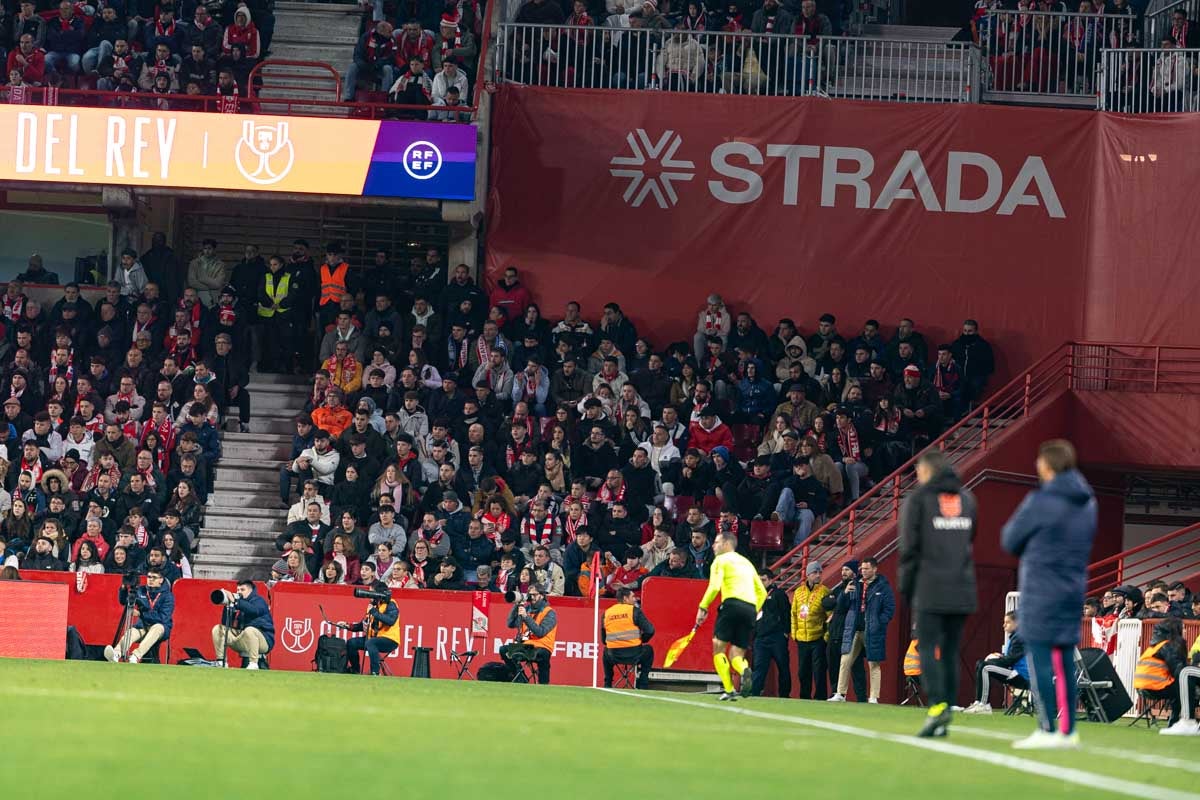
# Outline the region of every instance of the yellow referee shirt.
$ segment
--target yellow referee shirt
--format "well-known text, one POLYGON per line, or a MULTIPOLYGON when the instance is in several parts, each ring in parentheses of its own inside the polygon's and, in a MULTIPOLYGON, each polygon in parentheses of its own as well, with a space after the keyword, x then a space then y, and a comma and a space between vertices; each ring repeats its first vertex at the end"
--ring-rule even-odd
POLYGON ((707 609, 718 593, 725 599, 736 599, 749 603, 759 610, 765 601, 767 593, 752 562, 735 551, 730 551, 715 557, 711 564, 709 585, 700 603, 700 608, 707 609))

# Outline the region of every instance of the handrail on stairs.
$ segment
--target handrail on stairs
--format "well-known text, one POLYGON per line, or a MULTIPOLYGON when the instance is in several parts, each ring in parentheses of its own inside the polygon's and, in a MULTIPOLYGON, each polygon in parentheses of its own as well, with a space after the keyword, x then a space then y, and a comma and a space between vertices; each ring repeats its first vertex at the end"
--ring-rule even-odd
MULTIPOLYGON (((269 58, 255 65, 249 74, 247 90, 248 99, 258 99, 258 81, 262 80, 264 68, 268 70, 272 67, 292 67, 308 69, 322 73, 328 73, 328 77, 332 82, 331 96, 333 101, 338 102, 341 83, 341 77, 339 73, 333 66, 324 62, 269 58)), ((326 75, 312 76, 317 80, 324 80, 326 75)), ((264 80, 262 86, 269 86, 264 80)), ((272 98, 262 98, 268 100, 272 98)))
POLYGON ((1200 567, 1200 523, 1195 523, 1088 565, 1088 594, 1096 594, 1123 584, 1138 584, 1154 579, 1157 568, 1169 566, 1172 572, 1200 567))

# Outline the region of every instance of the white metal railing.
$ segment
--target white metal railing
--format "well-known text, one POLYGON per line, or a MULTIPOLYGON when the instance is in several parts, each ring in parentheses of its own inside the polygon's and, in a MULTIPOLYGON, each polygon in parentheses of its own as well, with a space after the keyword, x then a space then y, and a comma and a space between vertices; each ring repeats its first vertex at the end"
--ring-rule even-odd
POLYGON ((1137 47, 1141 45, 1141 27, 1136 16, 1131 14, 1070 13, 996 10, 985 16, 978 25, 979 44, 982 52, 985 93, 1016 95, 1018 99, 1030 100, 1031 96, 1044 95, 1050 100, 1076 99, 1087 105, 1097 92, 1097 76, 1102 49, 1137 47))
POLYGON ((913 41, 741 33, 511 24, 502 26, 496 63, 496 80, 532 85, 578 88, 667 90, 685 92, 798 96, 809 95, 912 102, 969 102, 976 98, 978 66, 977 51, 969 43, 913 41))
MULTIPOLYGON (((1162 36, 1174 33, 1180 34, 1181 38, 1186 35, 1186 31, 1176 30, 1176 12, 1183 12, 1183 21, 1191 21, 1191 28, 1197 28, 1196 21, 1200 14, 1200 0, 1152 0, 1145 9, 1143 25, 1144 36, 1141 43, 1151 47, 1159 45, 1162 36)), ((1191 35, 1196 38, 1200 30, 1191 35)))
POLYGON ((1102 54, 1099 90, 1097 96, 1098 109, 1126 113, 1166 113, 1200 111, 1200 77, 1196 73, 1200 60, 1200 49, 1145 49, 1104 50, 1102 54))

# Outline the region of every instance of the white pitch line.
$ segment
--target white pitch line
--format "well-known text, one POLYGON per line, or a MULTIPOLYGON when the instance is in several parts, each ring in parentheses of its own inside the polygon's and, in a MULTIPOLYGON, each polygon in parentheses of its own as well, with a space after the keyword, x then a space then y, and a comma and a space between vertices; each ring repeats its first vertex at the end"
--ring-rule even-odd
MULTIPOLYGON (((1200 763, 1162 756, 1130 752, 1117 749, 1093 746, 1085 744, 1082 749, 1088 753, 1122 760, 1135 761, 1139 763, 1200 774, 1200 763)), ((981 737, 1002 740, 1013 741, 1022 737, 995 731, 985 730, 966 725, 954 725, 953 731, 981 737)))
POLYGON ((734 705, 719 705, 669 697, 609 689, 603 689, 607 692, 634 698, 683 705, 822 729, 865 739, 890 742, 948 755, 952 755, 1036 776, 1070 783, 1090 789, 1125 795, 1143 800, 1200 800, 1200 795, 1093 773, 1007 754, 911 736, 877 731, 826 721, 754 710, 734 705))

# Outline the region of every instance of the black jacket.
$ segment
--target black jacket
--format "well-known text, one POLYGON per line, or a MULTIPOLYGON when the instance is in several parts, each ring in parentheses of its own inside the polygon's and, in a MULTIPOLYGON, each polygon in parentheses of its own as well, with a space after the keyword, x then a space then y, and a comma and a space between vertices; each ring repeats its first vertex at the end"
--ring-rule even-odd
POLYGON ((790 619, 791 605, 786 592, 777 586, 772 586, 768 593, 761 610, 761 615, 757 623, 756 636, 763 636, 781 634, 788 636, 791 630, 790 619))
POLYGON ((977 592, 973 548, 976 525, 977 502, 951 469, 945 469, 937 474, 926 484, 917 488, 902 506, 899 524, 899 559, 898 580, 900 593, 917 609, 923 612, 951 614, 970 614, 977 610, 977 592))

